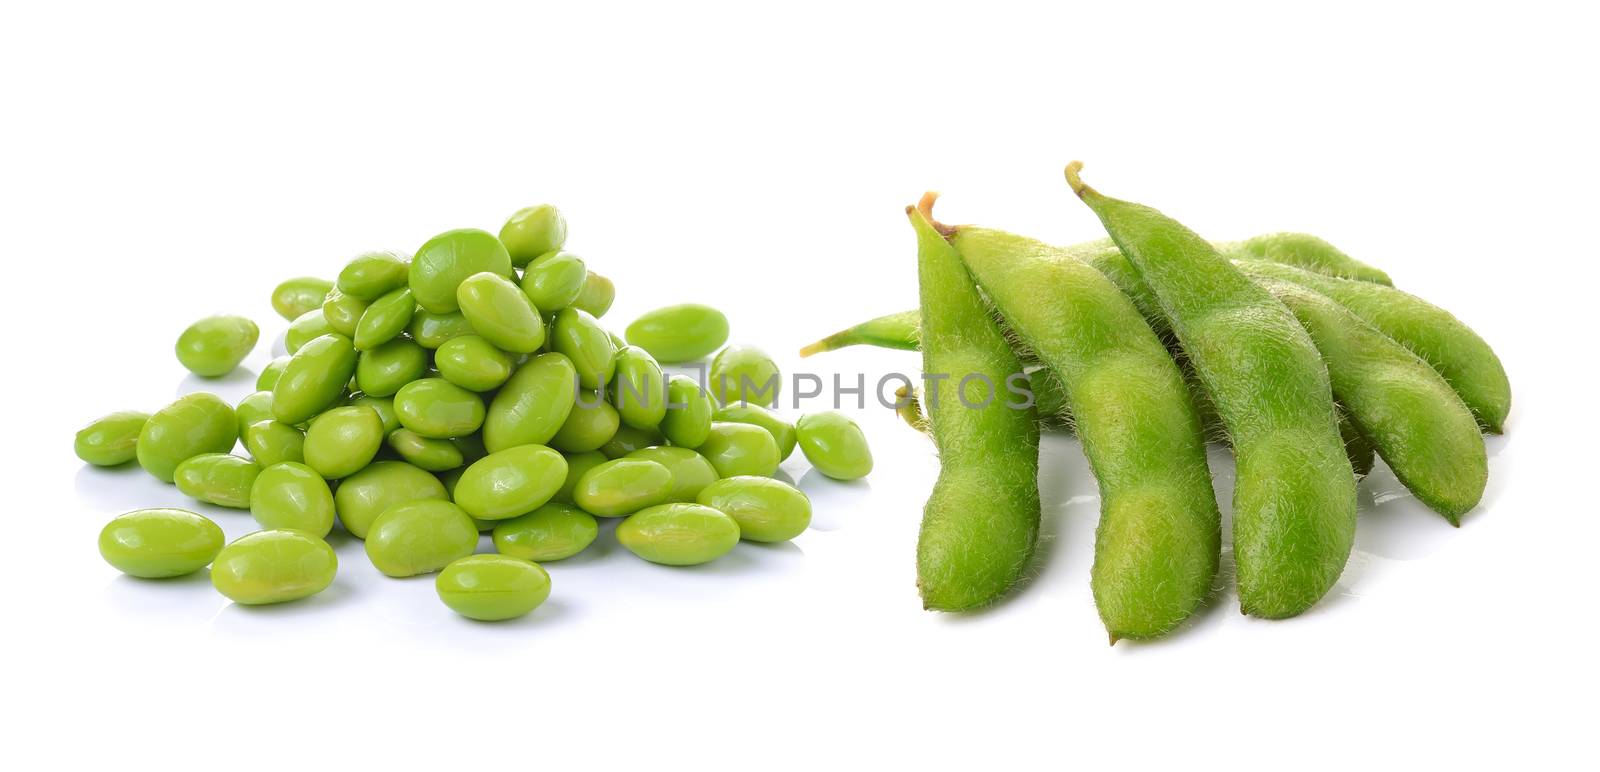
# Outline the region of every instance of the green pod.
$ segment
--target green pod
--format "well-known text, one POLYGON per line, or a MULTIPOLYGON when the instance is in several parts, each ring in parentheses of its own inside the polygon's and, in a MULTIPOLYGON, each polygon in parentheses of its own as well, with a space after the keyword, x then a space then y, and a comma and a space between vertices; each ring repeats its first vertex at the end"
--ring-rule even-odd
POLYGON ((250 493, 249 508, 254 519, 265 529, 294 529, 322 538, 331 531, 336 516, 336 504, 331 488, 318 472, 303 463, 286 462, 267 467, 257 475, 250 493))
POLYGON ((666 413, 666 379, 659 364, 644 349, 628 345, 617 352, 615 374, 609 386, 612 400, 618 411, 621 422, 636 429, 653 430, 659 426, 666 413))
POLYGON ((470 517, 457 505, 444 500, 421 500, 392 506, 377 517, 366 534, 365 550, 373 565, 386 575, 393 577, 405 577, 438 571, 450 563, 473 553, 479 539, 479 530, 470 517))
POLYGON ((367 406, 343 406, 330 409, 312 420, 307 430, 303 447, 304 463, 327 479, 342 479, 369 465, 384 442, 383 422, 377 412, 367 406))
POLYGON ((410 335, 417 344, 427 349, 437 349, 447 341, 459 336, 475 334, 472 325, 459 310, 446 313, 435 313, 419 308, 414 312, 409 329, 410 335))
POLYGON ((546 335, 541 310, 535 306, 518 286, 502 275, 491 272, 481 272, 468 277, 460 283, 456 295, 460 310, 477 334, 498 348, 513 353, 523 354, 535 352, 544 344, 546 335))
POLYGON ((509 218, 500 231, 499 240, 503 243, 513 265, 520 268, 542 255, 562 249, 567 237, 567 224, 557 208, 548 203, 520 209, 509 218))
POLYGON ((270 391, 275 385, 290 359, 289 355, 273 358, 263 369, 256 380, 255 387, 256 391, 270 391))
POLYGON ((353 336, 353 343, 358 351, 368 351, 395 339, 406 330, 416 309, 416 305, 409 288, 401 287, 390 292, 373 301, 362 313, 353 336))
POLYGON ((779 462, 778 448, 773 436, 761 427, 749 424, 728 422, 714 422, 707 440, 695 450, 706 457, 722 478, 737 476, 772 476, 777 470, 779 462))
POLYGON ((524 445, 489 454, 467 468, 455 485, 453 497, 457 505, 473 517, 485 520, 502 520, 525 514, 548 502, 562 486, 567 472, 566 460, 556 450, 540 445, 524 445))
POLYGON ((477 229, 458 229, 439 234, 424 244, 416 253, 410 264, 409 285, 419 306, 433 313, 444 314, 458 310, 457 289, 469 277, 484 271, 508 278, 513 275, 511 260, 506 248, 493 234, 477 229))
POLYGON ((799 352, 801 358, 850 346, 861 345, 911 351, 918 350, 919 332, 921 314, 918 308, 877 317, 832 334, 802 348, 799 352))
POLYGON ((521 445, 534 444, 549 444, 573 411, 576 391, 576 372, 570 359, 560 353, 551 352, 537 355, 518 367, 491 400, 483 427, 484 445, 490 453, 521 445))
POLYGON ((322 315, 333 332, 351 338, 355 336, 361 319, 372 302, 344 294, 337 289, 329 294, 322 307, 322 315))
POLYGON ((805 531, 811 521, 812 511, 808 497, 795 487, 769 477, 739 476, 724 479, 710 484, 699 493, 695 500, 700 504, 724 513, 736 521, 742 539, 759 542, 779 542, 791 540, 805 531))
POLYGON ((574 490, 574 500, 579 507, 595 516, 614 517, 623 516, 666 501, 674 486, 673 475, 667 467, 653 461, 633 458, 620 458, 605 462, 591 469, 581 477, 574 490))
POLYGON ((221 594, 242 605, 261 605, 293 601, 317 594, 332 584, 337 572, 337 558, 330 545, 313 535, 291 529, 262 530, 246 535, 225 546, 213 562, 210 575, 214 586, 221 594))
POLYGON ((511 356, 497 348, 484 338, 474 335, 469 335, 452 339, 439 347, 435 354, 434 360, 440 376, 446 380, 470 391, 483 392, 498 388, 509 379, 516 364, 511 356))
POLYGON ((253 321, 242 316, 230 315, 219 315, 203 318, 190 325, 178 338, 175 348, 177 359, 188 370, 203 377, 219 377, 233 371, 253 349, 259 338, 259 329, 253 321))
POLYGON ((1235 259, 1263 260, 1296 267, 1330 276, 1392 286, 1393 282, 1387 274, 1379 269, 1351 258, 1328 242, 1316 236, 1300 233, 1273 233, 1256 236, 1243 241, 1217 244, 1217 248, 1224 256, 1235 259))
POLYGON ((1376 459, 1376 451, 1372 444, 1360 431, 1349 418, 1348 412, 1340 405, 1339 430, 1354 472, 1358 478, 1370 474, 1376 459))
POLYGON ((112 519, 100 532, 98 543, 100 553, 107 563, 123 573, 140 578, 155 579, 189 575, 210 564, 223 547, 225 539, 222 529, 209 519, 190 511, 171 508, 152 508, 129 512, 112 519))
POLYGON ((1213 246, 1177 222, 1148 207, 1107 197, 1081 183, 1076 162, 1067 168, 1067 179, 1076 194, 1096 215, 1157 298, 1179 342, 1227 428, 1238 461, 1233 511, 1233 536, 1241 609, 1247 614, 1271 618, 1291 617, 1311 607, 1333 587, 1347 562, 1353 542, 1356 513, 1355 478, 1339 432, 1327 370, 1313 342, 1288 308, 1234 267, 1213 246))
POLYGON ((396 414, 404 427, 425 437, 444 438, 460 437, 477 431, 485 421, 486 408, 481 398, 476 394, 440 378, 424 378, 412 382, 401 388, 394 398, 396 414))
POLYGON ((320 307, 306 312, 294 320, 285 333, 285 350, 291 356, 299 351, 308 342, 324 335, 336 334, 333 328, 320 307))
POLYGON ((249 459, 224 453, 206 453, 186 459, 174 470, 174 482, 181 493, 203 502, 230 508, 244 509, 250 506, 250 491, 261 468, 249 459))
POLYGON ((771 434, 777 444, 780 463, 788 458, 796 446, 797 438, 795 427, 782 419, 769 409, 751 404, 736 405, 718 407, 713 414, 713 421, 742 423, 760 426, 771 434))
POLYGON ((502 554, 538 562, 561 560, 580 553, 596 539, 598 532, 597 522, 592 515, 566 503, 548 503, 529 513, 512 519, 494 522, 492 537, 497 551, 502 554))
POLYGON ((521 287, 534 306, 546 314, 555 313, 570 306, 578 297, 582 290, 588 274, 584 261, 571 253, 558 251, 541 255, 528 264, 521 281, 521 287))
POLYGON ((479 621, 502 621, 526 615, 546 600, 552 586, 548 573, 536 563, 507 555, 482 554, 464 557, 452 562, 441 571, 435 582, 436 592, 445 605, 462 616, 479 621))
POLYGON ((250 426, 263 420, 273 419, 273 396, 271 391, 256 391, 243 398, 233 407, 238 427, 238 433, 240 437, 244 436, 250 426))
MULTIPOLYGON (((939 453, 940 473, 925 507, 917 547, 918 588, 925 608, 946 611, 967 611, 995 602, 1021 579, 1031 562, 1041 515, 1038 488, 1038 425, 1034 410, 1014 410, 995 399, 974 410, 963 403, 959 389, 945 388, 930 391, 928 409, 933 438, 939 453)), ((980 375, 997 384, 1023 370, 953 248, 931 222, 929 214, 908 207, 907 213, 917 236, 918 274, 924 373, 980 375)), ((932 197, 924 197, 925 206, 931 209, 932 197)))
POLYGON ((426 437, 404 428, 389 431, 386 438, 387 445, 407 462, 420 468, 432 472, 443 472, 463 466, 465 459, 461 449, 449 439, 426 437))
POLYGON ((706 506, 690 503, 674 503, 655 506, 636 512, 617 526, 616 535, 619 542, 632 553, 648 561, 668 566, 686 566, 707 563, 730 552, 740 539, 740 530, 736 521, 726 514, 706 506))
POLYGON ((715 411, 715 406, 710 396, 694 379, 680 375, 672 375, 667 382, 665 413, 658 427, 661 433, 674 445, 686 448, 696 448, 708 438, 715 411))
POLYGON ((855 422, 836 410, 804 415, 796 424, 797 440, 804 455, 819 472, 833 479, 849 481, 865 477, 873 468, 872 455, 864 434, 855 422))
POLYGON ((355 374, 356 385, 364 394, 374 397, 390 397, 406 384, 422 377, 427 372, 429 359, 427 350, 408 338, 397 337, 380 345, 361 351, 358 356, 355 374))
POLYGON ((136 444, 135 455, 142 468, 163 482, 173 482, 176 469, 185 460, 205 453, 225 453, 234 446, 238 435, 238 426, 233 408, 215 395, 207 393, 195 393, 181 397, 152 415, 141 428, 136 444))
POLYGON ((577 298, 572 302, 571 307, 586 312, 597 319, 603 317, 615 300, 615 285, 609 278, 590 270, 587 275, 583 286, 577 298))
POLYGON ((672 487, 663 502, 693 502, 703 489, 717 481, 718 477, 716 470, 706 458, 690 448, 667 446, 654 446, 637 449, 628 453, 624 458, 656 462, 667 468, 673 477, 672 487))
POLYGON ((611 459, 620 458, 640 449, 661 445, 666 441, 658 431, 651 429, 639 429, 623 424, 616 431, 600 448, 601 453, 611 459))
POLYGON ((114 466, 126 463, 136 458, 138 437, 151 415, 138 411, 119 411, 97 418, 75 434, 74 452, 85 463, 100 466, 114 466))
POLYGON ((573 495, 579 479, 589 470, 609 460, 604 454, 597 451, 589 451, 578 453, 563 453, 567 463, 567 473, 561 487, 552 498, 553 502, 575 504, 573 495))
POLYGON ((331 334, 312 340, 294 354, 272 392, 273 417, 288 424, 302 424, 339 401, 355 372, 357 355, 351 341, 343 336, 331 334))
POLYGON ((769 408, 777 403, 781 390, 781 373, 775 362, 762 350, 754 346, 728 346, 714 358, 710 370, 710 389, 722 406, 747 403, 769 408))
POLYGON ((335 508, 339 520, 350 534, 360 539, 365 539, 374 521, 385 511, 394 506, 417 501, 449 499, 445 486, 432 474, 408 463, 397 461, 378 461, 341 481, 334 495, 335 508))
POLYGON ((312 277, 295 277, 282 282, 272 291, 271 304, 275 311, 285 320, 293 321, 310 311, 320 309, 327 295, 333 288, 333 283, 326 280, 312 277))
POLYGON ((616 367, 617 347, 612 338, 589 313, 574 307, 557 312, 552 328, 552 348, 569 359, 576 371, 579 383, 585 389, 601 389, 612 380, 616 367))
POLYGON ((678 363, 700 360, 718 350, 727 340, 729 332, 728 320, 721 311, 703 304, 686 303, 656 309, 646 313, 627 326, 625 336, 629 344, 643 348, 661 362, 678 363))
POLYGON ((261 467, 266 468, 277 464, 289 462, 299 463, 304 461, 305 434, 296 427, 273 419, 263 419, 246 428, 243 438, 244 445, 251 458, 261 467))
POLYGON ((368 252, 354 258, 341 270, 335 286, 345 295, 367 301, 371 301, 407 285, 410 267, 405 257, 389 252, 368 252))
POLYGON ((550 440, 550 446, 567 453, 579 453, 600 450, 616 433, 621 423, 617 411, 596 392, 584 391, 576 393, 570 412, 558 431, 550 440))
POLYGON ((347 404, 354 406, 366 406, 375 411, 379 416, 383 425, 385 436, 401 427, 393 406, 393 400, 387 396, 383 397, 374 396, 369 394, 361 394, 349 400, 347 404))

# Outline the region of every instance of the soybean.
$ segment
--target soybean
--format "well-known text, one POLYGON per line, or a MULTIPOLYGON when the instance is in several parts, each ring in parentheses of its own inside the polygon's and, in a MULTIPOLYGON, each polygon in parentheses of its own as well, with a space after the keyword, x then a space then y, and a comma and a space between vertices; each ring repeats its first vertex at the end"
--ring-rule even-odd
POLYGON ((221 594, 242 605, 260 605, 292 601, 315 595, 331 585, 337 572, 337 558, 331 547, 322 540, 304 532, 290 529, 262 530, 242 537, 224 547, 213 562, 210 575, 214 586, 221 594))
POLYGON ((552 334, 552 348, 570 360, 577 374, 579 384, 586 389, 601 389, 612 380, 617 364, 617 347, 609 335, 593 316, 580 309, 568 308, 556 314, 552 334))
POLYGON ((658 363, 644 349, 629 345, 616 353, 617 362, 615 376, 612 383, 612 401, 618 411, 621 422, 637 429, 653 430, 659 425, 666 413, 666 379, 658 363))
POLYGON ((617 411, 596 392, 582 390, 576 394, 570 411, 560 428, 550 441, 550 446, 567 453, 579 453, 598 450, 616 434, 621 422, 617 411))
POLYGON ((263 469, 284 462, 303 462, 305 434, 295 427, 273 419, 264 419, 248 426, 244 432, 243 442, 248 453, 263 469))
POLYGON ((365 540, 365 550, 373 565, 386 575, 393 577, 405 577, 437 571, 454 561, 473 553, 479 539, 479 530, 467 513, 451 502, 439 500, 424 500, 394 505, 385 511, 372 523, 365 540))
POLYGON ((587 471, 609 460, 604 454, 597 451, 564 454, 567 464, 567 473, 561 487, 552 498, 553 501, 564 503, 575 503, 573 495, 578 482, 587 471))
POLYGON ((389 432, 386 438, 387 445, 409 463, 427 471, 441 472, 464 466, 465 458, 460 448, 451 440, 423 436, 405 428, 399 428, 389 432))
POLYGON ((394 397, 396 414, 404 427, 425 437, 446 438, 462 437, 478 430, 485 420, 486 409, 481 397, 441 378, 424 378, 412 382, 401 388, 394 397))
POLYGON ((174 481, 180 492, 202 502, 230 508, 244 509, 250 506, 250 491, 260 470, 259 466, 249 459, 223 453, 209 453, 190 457, 174 470, 174 481))
POLYGON ((613 282, 608 278, 591 270, 587 273, 583 287, 570 307, 584 311, 596 318, 603 317, 615 300, 615 287, 613 282))
POLYGON ((379 397, 368 394, 358 394, 348 400, 347 404, 355 406, 365 406, 370 408, 379 415, 386 435, 400 428, 398 417, 394 410, 392 398, 386 397, 379 397))
POLYGON ((101 531, 98 541, 100 555, 118 571, 135 577, 153 579, 174 577, 191 574, 211 563, 223 546, 225 539, 222 529, 209 519, 190 511, 171 508, 153 508, 129 512, 112 519, 101 531))
POLYGON ((254 519, 265 529, 294 529, 322 538, 331 531, 336 515, 336 504, 332 490, 322 476, 309 466, 301 463, 286 462, 264 468, 256 477, 250 493, 249 508, 254 519))
POLYGON ((706 458, 690 448, 671 446, 654 446, 637 449, 628 453, 624 458, 652 461, 660 464, 672 472, 673 484, 664 502, 693 502, 702 490, 719 479, 716 470, 706 458))
POLYGON ((588 274, 584 261, 571 253, 556 251, 539 256, 528 265, 521 281, 521 288, 536 307, 547 315, 568 307, 577 299, 582 290, 588 274))
POLYGON ((300 424, 319 414, 340 400, 356 369, 357 355, 352 342, 344 336, 330 333, 310 341, 293 355, 272 391, 273 417, 288 424, 300 424))
POLYGON ((653 461, 631 458, 622 458, 608 461, 592 468, 581 477, 574 491, 574 500, 579 507, 594 515, 608 517, 623 516, 660 503, 666 500, 673 489, 674 481, 672 473, 667 467, 653 461))
POLYGON ((514 371, 490 403, 483 426, 483 437, 486 450, 493 452, 521 445, 550 443, 573 411, 576 392, 576 372, 570 359, 563 354, 552 352, 533 357, 514 371))
POLYGON ((364 394, 374 397, 390 397, 406 384, 423 376, 428 367, 428 351, 408 338, 397 337, 382 344, 359 353, 355 374, 356 385, 364 394))
POLYGON ((513 265, 520 268, 542 255, 558 250, 564 245, 567 235, 567 224, 557 208, 546 203, 519 210, 510 217, 500 230, 499 239, 505 246, 513 265))
POLYGON ((778 470, 779 454, 777 444, 772 435, 761 427, 749 424, 728 422, 713 422, 707 441, 695 449, 711 463, 721 478, 746 475, 770 477, 778 470))
POLYGON ((242 316, 218 315, 202 319, 189 326, 179 337, 175 347, 178 360, 188 370, 203 377, 219 377, 233 371, 253 349, 259 339, 259 329, 254 322, 242 316))
POLYGON ((754 346, 728 346, 713 359, 709 374, 712 391, 722 405, 746 403, 769 408, 776 404, 781 392, 780 371, 769 355, 754 346))
POLYGON ((362 318, 372 301, 362 299, 344 294, 337 290, 329 294, 322 307, 323 317, 333 332, 353 339, 356 333, 362 318))
POLYGON ((303 314, 321 307, 327 295, 333 288, 333 283, 327 280, 311 277, 295 277, 282 282, 272 291, 271 304, 275 311, 285 320, 294 321, 303 314))
POLYGON ((258 391, 247 395, 234 407, 234 411, 240 437, 245 435, 249 427, 263 420, 273 419, 273 396, 271 391, 258 391))
POLYGON ((609 440, 601 446, 600 452, 612 459, 620 458, 640 449, 663 444, 665 440, 659 432, 653 429, 638 429, 624 424, 620 426, 609 440))
POLYGON ((442 602, 458 614, 479 621, 501 621, 524 616, 545 601, 550 593, 551 583, 548 573, 536 563, 507 555, 481 554, 461 558, 446 566, 436 579, 435 588, 442 602))
POLYGON ((338 290, 346 295, 364 300, 371 301, 399 288, 406 286, 409 273, 409 264, 405 258, 390 252, 369 252, 355 257, 341 270, 336 283, 338 290))
POLYGON ((155 413, 142 425, 136 444, 135 455, 141 466, 153 476, 164 482, 172 482, 178 465, 189 458, 206 453, 225 453, 234 446, 238 435, 238 426, 233 409, 215 395, 201 392, 183 396, 155 413))
POLYGON ((506 248, 493 234, 477 229, 458 229, 439 234, 420 247, 411 261, 408 283, 418 305, 434 314, 444 314, 458 310, 457 289, 469 277, 484 271, 508 278, 513 275, 511 259, 506 248))
POLYGON ((126 463, 135 459, 138 438, 150 415, 140 411, 118 411, 94 420, 76 433, 74 441, 74 452, 83 462, 98 466, 114 466, 126 463))
POLYGON ((625 548, 647 561, 670 566, 687 566, 707 563, 730 552, 739 541, 740 531, 738 523, 728 515, 706 506, 689 503, 672 503, 647 508, 628 517, 616 528, 616 537, 625 548))
POLYGON ((456 295, 460 310, 477 334, 499 349, 514 353, 532 353, 544 344, 546 336, 541 309, 536 307, 525 293, 504 276, 493 272, 481 272, 468 277, 459 284, 456 295))
POLYGON ((365 406, 345 406, 331 409, 316 417, 310 424, 306 433, 303 450, 305 464, 327 479, 339 479, 350 475, 369 465, 384 442, 383 421, 374 410, 365 406))
POLYGON ((665 413, 658 427, 661 432, 673 445, 685 448, 696 448, 708 438, 716 409, 711 397, 694 379, 681 375, 672 375, 667 381, 665 413))
POLYGON ((408 331, 417 344, 428 349, 436 349, 449 340, 463 335, 476 334, 472 325, 459 310, 446 313, 435 313, 419 308, 413 315, 408 331))
POLYGON ((599 527, 593 516, 572 505, 559 502, 550 502, 527 514, 514 518, 493 523, 493 538, 496 549, 502 554, 538 562, 561 560, 580 553, 596 539, 599 527))
POLYGON ((524 445, 489 454, 468 467, 455 485, 454 501, 472 517, 484 520, 499 520, 515 517, 532 511, 550 500, 562 486, 567 472, 566 461, 560 453, 548 447, 537 445, 524 445))
MULTIPOLYGON (((819 472, 833 479, 848 481, 864 477, 872 470, 873 460, 866 438, 856 423, 836 410, 804 415, 796 424, 797 441, 805 456, 819 472)), ((991 394, 991 399, 999 396, 991 394)))
POLYGON ((780 462, 787 459, 793 451, 797 443, 797 435, 795 427, 766 408, 751 404, 737 404, 718 407, 713 415, 714 421, 752 424, 767 430, 773 437, 777 444, 780 462))
POLYGON ((274 386, 281 375, 291 356, 285 355, 273 359, 264 367, 258 376, 255 385, 256 391, 270 391, 274 386))
POLYGON ((804 532, 811 521, 812 513, 810 501, 803 492, 778 480, 766 477, 738 476, 717 481, 701 490, 695 500, 700 504, 726 514, 737 522, 741 538, 758 542, 780 542, 792 539, 804 532))
POLYGON ((449 496, 444 485, 432 474, 408 463, 397 461, 378 461, 341 481, 334 494, 335 508, 339 520, 347 531, 357 538, 365 539, 373 523, 383 512, 396 505, 425 500, 448 500, 449 496))
POLYGON ((435 363, 441 377, 448 381, 471 391, 484 392, 498 388, 511 377, 515 363, 511 356, 497 348, 484 338, 476 335, 468 335, 452 339, 439 347, 435 354, 435 363))
POLYGON ((308 342, 322 336, 336 333, 320 307, 306 312, 292 322, 285 334, 285 349, 289 355, 295 354, 308 342))
POLYGON ((627 326, 625 334, 628 343, 643 348, 661 362, 678 363, 700 360, 716 351, 727 341, 729 330, 728 320, 721 311, 703 304, 686 303, 657 309, 646 313, 627 326))
POLYGON ((353 343, 358 351, 367 351, 378 347, 394 339, 408 328, 416 307, 411 291, 407 288, 401 287, 390 292, 373 301, 363 312, 353 334, 353 343))

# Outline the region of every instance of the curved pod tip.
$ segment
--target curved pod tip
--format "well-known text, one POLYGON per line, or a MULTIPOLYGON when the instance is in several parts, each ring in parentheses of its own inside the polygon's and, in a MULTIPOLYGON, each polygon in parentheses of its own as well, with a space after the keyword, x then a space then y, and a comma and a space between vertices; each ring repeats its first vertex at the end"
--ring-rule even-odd
POLYGON ((1070 187, 1077 196, 1082 198, 1097 191, 1083 183, 1080 177, 1080 173, 1084 163, 1075 159, 1065 167, 1065 177, 1070 187))

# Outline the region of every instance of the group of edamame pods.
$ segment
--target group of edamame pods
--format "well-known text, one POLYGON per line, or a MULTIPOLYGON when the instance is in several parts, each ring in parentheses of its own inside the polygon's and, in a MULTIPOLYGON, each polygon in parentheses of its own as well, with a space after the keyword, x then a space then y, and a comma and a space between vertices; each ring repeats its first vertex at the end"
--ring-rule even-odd
MULTIPOLYGON (((872 471, 871 451, 855 422, 835 411, 808 414, 792 425, 770 409, 779 398, 778 367, 757 347, 727 345, 729 320, 713 307, 687 303, 648 312, 617 337, 598 322, 614 300, 614 285, 565 249, 567 224, 556 208, 543 204, 514 213, 498 235, 476 229, 451 230, 428 241, 412 257, 377 251, 351 259, 333 282, 308 277, 286 280, 272 294, 274 310, 291 322, 283 340, 288 353, 262 370, 253 393, 234 406, 205 391, 186 395, 151 415, 129 411, 105 415, 76 434, 75 453, 88 464, 111 466, 136 461, 152 475, 203 503, 249 510, 262 529, 226 544, 222 528, 202 515, 182 509, 144 509, 114 518, 100 534, 100 552, 112 566, 135 577, 162 578, 192 574, 209 565, 214 587, 241 605, 278 603, 313 596, 333 583, 339 561, 325 539, 337 525, 360 540, 372 565, 391 578, 437 573, 436 590, 445 605, 474 620, 521 617, 546 600, 552 583, 542 564, 578 555, 600 536, 596 518, 621 518, 614 537, 624 548, 653 563, 681 567, 709 562, 731 551, 739 541, 780 542, 799 536, 811 522, 811 504, 805 493, 773 476, 797 446, 825 477, 852 481, 872 471), (701 361, 712 354, 708 390, 697 380, 661 367, 701 361), (476 554, 483 532, 490 532, 495 553, 476 554), (231 453, 241 440, 249 456, 231 453)), ((180 335, 175 351, 181 364, 202 377, 232 373, 258 342, 259 327, 243 316, 200 319, 180 335)))
POLYGON ((933 193, 906 210, 916 234, 920 308, 872 319, 807 346, 802 355, 858 344, 921 350, 924 372, 942 374, 944 387, 906 395, 904 416, 931 434, 940 456, 941 472, 926 505, 917 552, 918 586, 926 608, 959 612, 989 605, 1012 589, 1029 569, 1039 528, 1038 449, 1041 426, 1075 431, 1099 486, 1101 510, 1090 582, 1098 611, 1111 640, 1157 638, 1174 630, 1211 595, 1219 565, 1220 514, 1204 452, 1209 439, 1230 444, 1238 466, 1231 518, 1239 600, 1243 613, 1268 618, 1291 617, 1310 608, 1332 588, 1350 556, 1356 523, 1356 478, 1372 468, 1374 451, 1416 497, 1455 526, 1483 495, 1488 471, 1482 432, 1501 433, 1511 403, 1507 375, 1491 347, 1454 315, 1393 287, 1388 275, 1309 235, 1273 234, 1234 243, 1211 243, 1155 209, 1102 195, 1081 181, 1076 161, 1065 169, 1069 186, 1099 219, 1110 239, 1062 248, 991 228, 943 225, 932 218, 933 193), (996 399, 999 387, 1026 382, 1032 401, 996 399))

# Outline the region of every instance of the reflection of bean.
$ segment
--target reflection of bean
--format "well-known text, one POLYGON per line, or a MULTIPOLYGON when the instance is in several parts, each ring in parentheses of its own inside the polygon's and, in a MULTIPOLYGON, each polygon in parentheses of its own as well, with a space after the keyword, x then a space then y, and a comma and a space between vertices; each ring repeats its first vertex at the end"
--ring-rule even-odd
MULTIPOLYGON (((954 388, 941 388, 935 395, 937 403, 930 410, 934 440, 940 454, 940 474, 924 510, 917 555, 919 590, 926 608, 948 611, 970 610, 993 602, 1010 589, 1026 571, 1036 543, 1040 517, 1038 490, 1038 426, 1034 410, 1016 410, 997 400, 984 409, 966 409, 954 388)), ((1022 368, 989 313, 955 251, 922 210, 908 207, 908 215, 917 234, 919 290, 922 314, 923 372, 928 373, 982 373, 998 384, 1022 368)), ((923 205, 931 210, 932 196, 926 196, 923 205)))

